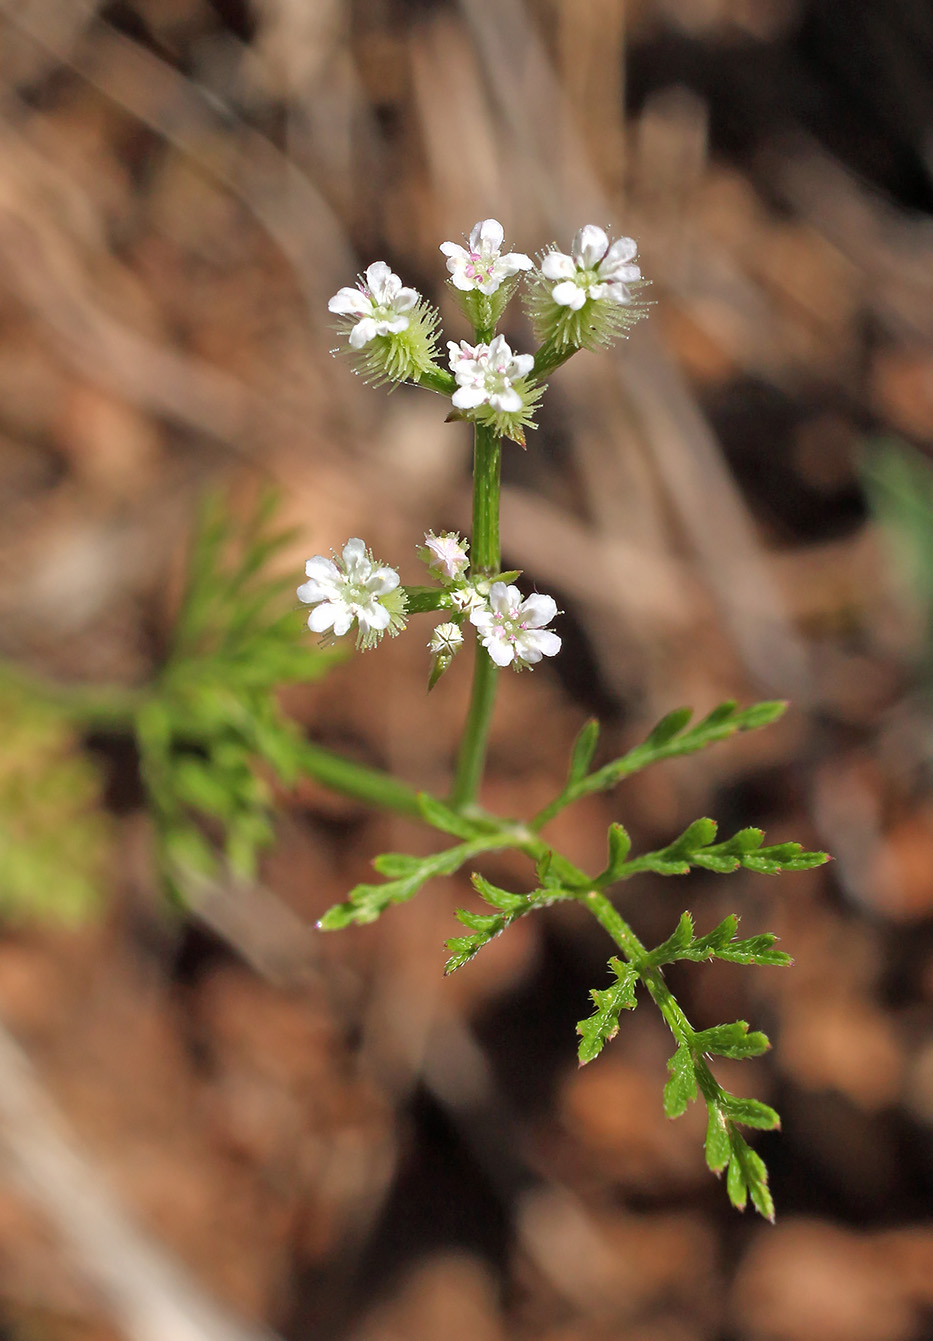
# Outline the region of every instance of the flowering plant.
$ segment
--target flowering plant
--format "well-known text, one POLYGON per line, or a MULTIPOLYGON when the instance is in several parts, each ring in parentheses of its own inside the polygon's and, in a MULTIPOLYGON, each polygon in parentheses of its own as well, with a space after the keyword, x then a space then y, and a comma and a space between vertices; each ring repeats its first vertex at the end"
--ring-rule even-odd
POLYGON ((547 375, 580 350, 607 347, 647 314, 636 243, 590 224, 579 229, 567 254, 549 247, 536 265, 525 253, 503 252, 504 229, 490 218, 475 224, 465 245, 443 242, 451 290, 472 328, 472 338, 448 341, 448 367, 437 361, 438 312, 380 261, 370 266, 357 289, 342 288, 330 302, 360 369, 370 380, 412 383, 450 399, 449 419, 468 419, 474 426, 473 527, 469 544, 454 533, 427 533, 420 551, 435 585, 404 588, 395 569, 377 564, 361 540, 350 539, 339 558, 313 557, 297 596, 310 607, 309 628, 340 638, 356 623, 358 647, 372 648, 385 632, 396 634, 418 613, 443 613, 431 637, 429 689, 444 675, 472 626, 476 636, 471 700, 450 793, 444 801, 313 748, 305 766, 338 789, 421 819, 457 842, 429 858, 390 852, 373 860, 383 882, 359 884, 318 923, 326 931, 374 921, 394 903, 409 901, 433 877, 452 873, 486 853, 512 847, 530 858, 533 876, 526 892, 506 891, 474 872, 472 884, 490 912, 458 911, 467 933, 449 939, 446 972, 458 970, 517 919, 559 901, 572 901, 590 913, 608 933, 617 952, 608 960, 609 986, 591 990, 593 1012, 578 1023, 580 1065, 591 1062, 619 1030, 621 1011, 635 1009, 640 983, 671 1029, 674 1044, 663 1108, 673 1118, 700 1096, 707 1107, 706 1161, 725 1180, 732 1203, 774 1218, 765 1165, 738 1128, 775 1128, 779 1115, 766 1104, 726 1092, 710 1069, 710 1057, 752 1058, 770 1047, 767 1038, 741 1020, 698 1031, 690 1022, 665 979, 664 966, 679 960, 724 959, 728 962, 780 966, 791 962, 769 933, 738 939, 735 915, 699 936, 688 912, 663 944, 650 948, 639 939, 608 895, 612 887, 644 871, 676 876, 696 867, 724 873, 744 869, 768 874, 808 869, 829 859, 792 842, 765 847, 761 830, 747 828, 720 842, 712 819, 698 819, 667 847, 632 857, 625 827, 610 825, 606 869, 592 876, 576 868, 542 834, 551 819, 580 796, 608 788, 657 761, 685 754, 775 720, 787 705, 772 701, 741 710, 733 702, 720 705, 694 726, 686 708, 667 715, 643 744, 594 770, 599 724, 587 722, 574 745, 566 786, 541 812, 524 822, 499 819, 477 804, 499 670, 524 670, 560 653, 562 638, 550 626, 560 615, 553 597, 535 592, 522 596, 515 572, 502 573, 499 534, 500 470, 504 439, 525 446, 525 429, 533 428, 547 375), (523 278, 526 308, 539 346, 534 353, 516 353, 496 327, 523 278))

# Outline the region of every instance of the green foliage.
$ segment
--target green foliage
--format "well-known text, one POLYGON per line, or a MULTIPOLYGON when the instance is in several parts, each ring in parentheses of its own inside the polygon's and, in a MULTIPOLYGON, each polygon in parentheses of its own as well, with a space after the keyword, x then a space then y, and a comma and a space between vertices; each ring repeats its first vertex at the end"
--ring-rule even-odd
POLYGON ((692 709, 680 708, 666 715, 642 744, 593 772, 588 771, 595 749, 599 726, 590 721, 585 724, 574 747, 568 781, 560 795, 540 812, 531 823, 537 830, 568 804, 592 792, 610 789, 626 778, 648 766, 666 759, 691 754, 740 732, 761 728, 777 720, 787 709, 785 701, 765 701, 740 710, 734 701, 725 701, 693 727, 688 727, 692 717, 692 709))
POLYGON ((768 1049, 768 1041, 763 1034, 748 1033, 746 1022, 739 1022, 696 1033, 683 1021, 678 1031, 681 1040, 668 1063, 670 1078, 664 1091, 664 1110, 669 1119, 681 1116, 700 1091, 706 1103, 708 1115, 705 1153, 708 1166, 718 1174, 727 1169, 726 1187, 730 1200, 739 1209, 745 1209, 748 1196, 761 1215, 773 1222, 774 1206, 768 1186, 767 1169, 762 1159, 748 1145, 736 1128, 741 1125, 769 1131, 780 1127, 780 1118, 773 1108, 757 1100, 733 1095, 719 1086, 705 1060, 704 1051, 729 1056, 757 1056, 768 1049))
POLYGON ((614 957, 609 960, 609 968, 616 980, 608 989, 591 989, 590 994, 596 1008, 593 1014, 577 1023, 577 1033, 582 1037, 578 1048, 578 1058, 581 1066, 590 1062, 601 1052, 605 1044, 618 1034, 620 1011, 636 1009, 635 986, 639 975, 633 966, 614 957))
POLYGON ((738 922, 737 916, 729 915, 712 931, 699 938, 694 937, 693 919, 689 912, 684 912, 674 933, 645 957, 646 966, 658 966, 684 959, 699 962, 716 958, 730 962, 750 965, 789 966, 793 962, 790 956, 773 948, 778 938, 770 933, 763 933, 745 940, 735 939, 738 922))
POLYGON ((186 583, 167 664, 136 714, 136 734, 165 872, 171 887, 181 899, 193 878, 217 879, 225 867, 238 879, 254 878, 260 850, 273 840, 274 779, 291 786, 303 771, 307 747, 300 731, 279 709, 275 692, 283 682, 317 680, 333 663, 338 654, 309 645, 300 621, 285 596, 294 586, 294 575, 276 579, 267 575, 271 561, 294 538, 271 525, 276 499, 269 493, 245 524, 234 524, 217 498, 206 504, 193 545, 186 583))
POLYGON ((101 780, 89 756, 81 752, 75 733, 62 714, 24 687, 0 682, 0 718, 4 723, 3 749, 0 753, 0 913, 11 922, 54 921, 75 925, 98 911, 102 900, 105 867, 110 848, 110 829, 102 809, 101 780))
POLYGON ((481 948, 503 932, 511 923, 536 908, 548 906, 564 895, 552 889, 538 889, 527 895, 510 893, 495 886, 478 874, 474 874, 471 879, 475 889, 485 902, 497 910, 494 914, 475 913, 461 909, 455 913, 459 921, 471 931, 470 935, 448 939, 446 945, 450 953, 444 972, 450 974, 469 962, 481 948))
POLYGON ((826 852, 804 851, 801 844, 790 842, 763 848, 763 831, 752 828, 743 829, 724 842, 716 844, 717 826, 712 819, 702 818, 695 821, 676 839, 664 848, 626 860, 631 843, 622 825, 612 824, 609 833, 609 863, 595 883, 605 886, 645 871, 667 876, 687 874, 693 866, 720 873, 731 873, 740 867, 764 874, 812 869, 830 860, 826 852))

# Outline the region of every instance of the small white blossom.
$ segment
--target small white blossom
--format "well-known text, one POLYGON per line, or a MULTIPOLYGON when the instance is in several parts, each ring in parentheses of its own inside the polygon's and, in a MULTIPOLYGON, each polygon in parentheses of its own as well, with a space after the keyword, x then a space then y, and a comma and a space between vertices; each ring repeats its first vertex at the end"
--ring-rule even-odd
POLYGON ((558 281, 550 293, 558 305, 580 310, 588 298, 595 300, 606 299, 622 306, 633 301, 626 284, 641 278, 640 268, 630 263, 637 253, 637 242, 625 236, 610 244, 606 231, 595 225, 586 225, 576 233, 570 255, 554 251, 549 252, 542 258, 541 273, 547 280, 558 281))
POLYGON ((465 292, 476 290, 489 296, 497 291, 503 281, 520 271, 532 269, 533 263, 526 254, 512 252, 500 255, 505 231, 496 219, 487 219, 477 223, 470 232, 467 249, 453 242, 442 243, 439 248, 447 258, 447 268, 451 275, 451 283, 458 289, 465 292))
POLYGON ((431 640, 428 645, 428 649, 433 655, 449 659, 458 651, 463 642, 463 633, 457 624, 450 622, 446 622, 436 626, 431 640))
POLYGON ((457 409, 474 409, 485 404, 502 413, 514 413, 523 409, 523 399, 513 386, 512 382, 530 373, 534 364, 533 355, 515 355, 502 335, 497 335, 490 343, 471 346, 466 342, 448 342, 449 363, 458 384, 458 389, 451 399, 457 409))
POLYGON ((360 349, 377 336, 383 336, 404 331, 410 326, 408 314, 416 307, 420 296, 415 289, 403 287, 401 280, 385 262, 375 262, 369 266, 357 287, 343 287, 328 302, 328 310, 338 315, 360 318, 349 331, 349 344, 354 349, 360 349))
POLYGON ((552 597, 535 593, 523 600, 517 587, 496 581, 490 588, 488 606, 470 611, 470 620, 477 629, 481 642, 496 665, 503 667, 521 662, 532 664, 539 662, 543 656, 555 656, 561 648, 561 637, 544 627, 559 613, 552 597))
POLYGON ((350 538, 345 545, 340 559, 333 560, 317 554, 306 562, 306 574, 309 580, 297 589, 298 600, 314 607, 307 618, 310 631, 321 633, 330 630, 336 638, 345 635, 356 620, 358 627, 358 645, 372 647, 385 632, 396 633, 403 627, 404 593, 395 594, 400 582, 399 574, 388 566, 377 566, 361 538, 350 538))
POLYGON ((425 534, 425 547, 429 552, 431 557, 427 560, 430 568, 440 575, 449 579, 458 579, 469 565, 468 546, 467 541, 461 541, 459 534, 454 532, 437 535, 430 532, 425 534))

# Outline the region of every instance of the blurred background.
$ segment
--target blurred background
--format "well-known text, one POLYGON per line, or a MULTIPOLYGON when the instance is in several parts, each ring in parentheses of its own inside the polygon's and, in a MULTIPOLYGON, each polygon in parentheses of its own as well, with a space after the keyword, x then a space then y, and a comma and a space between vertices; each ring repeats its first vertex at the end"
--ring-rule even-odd
MULTIPOLYGON (((360 534, 411 583, 424 530, 469 525, 470 436, 431 394, 367 389, 332 349, 326 298, 379 258, 440 304, 451 339, 466 334, 445 289, 440 243, 495 215, 513 247, 531 254, 591 221, 637 238, 654 308, 624 346, 558 370, 527 453, 505 444, 504 562, 559 599, 564 653, 532 676, 503 676, 484 800, 507 813, 531 814, 561 785, 570 743, 588 713, 604 719, 605 756, 630 746, 670 707, 787 696, 793 708, 778 726, 657 769, 560 817, 553 840, 588 869, 602 867, 607 822, 623 818, 640 847, 661 845, 700 813, 833 852, 831 867, 790 877, 639 878, 622 902, 642 937, 663 939, 688 905, 704 930, 735 910, 746 934, 774 929, 797 961, 792 971, 691 965, 671 977, 698 1026, 746 1017, 773 1037, 769 1058, 719 1067, 724 1083, 778 1106, 785 1130, 756 1141, 771 1166, 778 1227, 735 1213, 702 1162, 702 1114, 667 1123, 660 1108, 669 1042, 659 1018, 640 1008, 595 1065, 577 1070, 574 1027, 606 977, 603 935, 566 909, 536 914, 447 982, 440 975, 455 908, 473 899, 465 876, 437 885, 375 926, 323 937, 308 928, 387 849, 423 851, 431 837, 308 784, 282 797, 277 841, 256 887, 181 917, 164 904, 131 739, 107 726, 64 739, 7 701, 0 733, 0 849, 9 915, 0 939, 0 1336, 17 1341, 246 1341, 265 1336, 333 1341, 923 1341, 933 1317, 933 1036, 933 808, 929 690, 933 673, 933 13, 916 0, 0 0, 0 656, 43 683, 142 685, 161 663, 198 500, 221 486, 235 511, 271 480, 299 533, 284 568, 360 534), (54 925, 57 898, 100 905, 76 930, 54 925), (8 895, 26 795, 34 850, 8 895)), ((284 700, 315 740, 443 791, 470 684, 465 656, 426 701, 428 623, 284 700)), ((528 874, 503 857, 487 873, 520 890, 528 874)), ((506 332, 521 350, 531 339, 517 311, 506 332)))

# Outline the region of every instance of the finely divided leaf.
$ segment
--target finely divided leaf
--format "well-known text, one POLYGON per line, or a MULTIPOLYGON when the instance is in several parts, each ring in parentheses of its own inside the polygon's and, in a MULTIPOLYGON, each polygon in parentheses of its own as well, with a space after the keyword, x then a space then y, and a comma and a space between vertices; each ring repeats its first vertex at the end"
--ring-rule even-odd
POLYGON ((590 994, 596 1008, 591 1016, 578 1022, 577 1033, 582 1037, 578 1049, 579 1062, 581 1066, 590 1062, 600 1053, 606 1042, 610 1041, 618 1033, 620 1012, 624 1009, 631 1010, 636 1008, 635 988, 637 973, 633 966, 624 963, 614 956, 609 962, 609 967, 616 977, 616 982, 606 989, 591 989, 590 994))
POLYGON ((671 1076, 665 1087, 664 1094, 664 1109, 666 1116, 673 1119, 682 1115, 690 1102, 695 1101, 697 1094, 697 1080, 693 1055, 688 1044, 682 1043, 667 1063, 671 1076))
POLYGON ((456 917, 473 934, 448 939, 446 945, 450 955, 444 970, 446 976, 465 965, 486 945, 505 930, 515 920, 536 908, 546 907, 562 895, 553 888, 540 889, 524 896, 500 889, 480 875, 474 874, 471 879, 475 889, 485 901, 497 910, 495 914, 478 913, 462 909, 457 910, 456 917))
POLYGON ((437 876, 453 874, 475 851, 474 844, 464 843, 445 851, 422 858, 396 853, 383 854, 375 859, 373 864, 380 873, 395 876, 382 884, 361 883, 351 890, 346 900, 331 907, 317 923, 320 930, 341 929, 353 923, 364 924, 374 921, 392 904, 406 901, 415 896, 426 881, 437 876))

